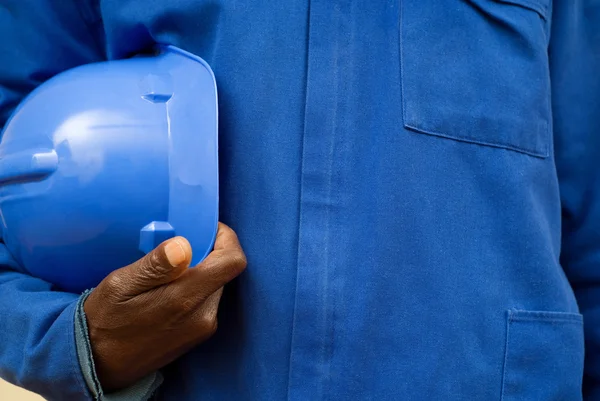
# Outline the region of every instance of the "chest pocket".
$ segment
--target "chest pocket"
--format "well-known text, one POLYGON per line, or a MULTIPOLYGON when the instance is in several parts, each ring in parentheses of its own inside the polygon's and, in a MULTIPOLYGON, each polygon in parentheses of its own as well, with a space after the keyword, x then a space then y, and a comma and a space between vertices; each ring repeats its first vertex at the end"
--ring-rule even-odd
POLYGON ((401 0, 401 29, 400 34, 403 113, 404 126, 410 130, 466 142, 508 149, 543 158, 548 156, 551 138, 550 81, 547 50, 549 34, 550 0, 401 0))

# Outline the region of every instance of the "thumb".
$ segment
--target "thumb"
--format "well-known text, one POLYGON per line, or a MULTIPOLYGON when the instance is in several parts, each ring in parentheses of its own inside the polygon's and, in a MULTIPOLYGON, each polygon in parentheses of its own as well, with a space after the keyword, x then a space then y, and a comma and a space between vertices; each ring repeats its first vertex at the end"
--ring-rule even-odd
POLYGON ((187 269, 191 262, 192 251, 189 243, 184 237, 175 237, 162 243, 151 252, 139 260, 130 265, 120 269, 119 274, 123 275, 122 279, 127 288, 127 295, 135 296, 152 289, 169 283, 175 280, 183 274, 187 269))

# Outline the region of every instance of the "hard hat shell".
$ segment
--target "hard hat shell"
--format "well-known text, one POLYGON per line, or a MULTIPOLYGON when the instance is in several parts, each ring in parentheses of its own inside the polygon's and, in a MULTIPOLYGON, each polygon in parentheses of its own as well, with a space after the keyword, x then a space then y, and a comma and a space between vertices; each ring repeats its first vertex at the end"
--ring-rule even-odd
POLYGON ((0 227, 3 240, 14 259, 30 274, 53 283, 62 290, 78 292, 96 285, 113 270, 134 262, 161 242, 175 235, 181 235, 189 239, 193 252, 193 264, 200 262, 212 248, 218 224, 218 179, 217 94, 215 79, 210 67, 201 58, 171 46, 161 46, 156 54, 86 65, 66 71, 45 82, 22 101, 5 126, 0 143, 0 227))

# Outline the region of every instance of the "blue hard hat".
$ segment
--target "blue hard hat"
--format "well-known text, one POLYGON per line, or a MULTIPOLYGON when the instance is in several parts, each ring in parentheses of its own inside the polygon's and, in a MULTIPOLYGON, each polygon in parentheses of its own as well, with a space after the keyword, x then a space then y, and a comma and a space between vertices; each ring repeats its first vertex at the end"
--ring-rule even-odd
POLYGON ((0 226, 2 238, 13 258, 30 274, 53 283, 62 290, 78 292, 96 285, 112 271, 135 261, 166 239, 178 235, 186 237, 192 246, 194 264, 200 262, 212 250, 218 223, 218 179, 217 94, 214 76, 209 66, 200 58, 173 46, 161 46, 155 54, 122 60, 96 63, 74 68, 52 78, 33 91, 17 108, 5 126, 0 143, 0 226))

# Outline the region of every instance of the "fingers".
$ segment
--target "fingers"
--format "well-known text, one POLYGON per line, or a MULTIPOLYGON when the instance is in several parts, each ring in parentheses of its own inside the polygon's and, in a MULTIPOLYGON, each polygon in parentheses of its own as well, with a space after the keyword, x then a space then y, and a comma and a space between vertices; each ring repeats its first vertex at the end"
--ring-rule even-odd
POLYGON ((156 287, 167 284, 175 280, 185 273, 191 261, 192 251, 189 243, 184 237, 175 237, 164 242, 143 258, 128 266, 111 273, 111 280, 120 282, 121 290, 130 296, 135 296, 156 287))
POLYGON ((215 331, 216 329, 218 309, 223 292, 223 287, 222 287, 212 294, 208 296, 208 297, 199 309, 197 314, 199 319, 206 324, 210 326, 214 326, 215 331))
POLYGON ((220 223, 215 242, 214 251, 209 254, 204 261, 188 271, 182 285, 187 288, 184 290, 194 295, 196 299, 201 300, 205 299, 235 278, 245 270, 247 263, 246 257, 242 249, 236 234, 233 230, 224 224, 220 223))
POLYGON ((188 269, 191 260, 192 250, 188 241, 182 237, 178 237, 165 241, 154 250, 143 258, 128 266, 111 273, 104 284, 118 291, 112 291, 122 298, 134 297, 155 288, 172 283, 176 284, 172 289, 180 294, 188 294, 192 302, 204 302, 209 296, 217 291, 244 271, 247 264, 246 258, 235 232, 225 224, 219 223, 213 251, 199 264, 192 269, 188 269))
POLYGON ((214 247, 214 251, 225 250, 234 250, 238 249, 241 251, 242 249, 237 236, 235 232, 228 226, 223 223, 219 222, 218 229, 215 241, 214 247))

